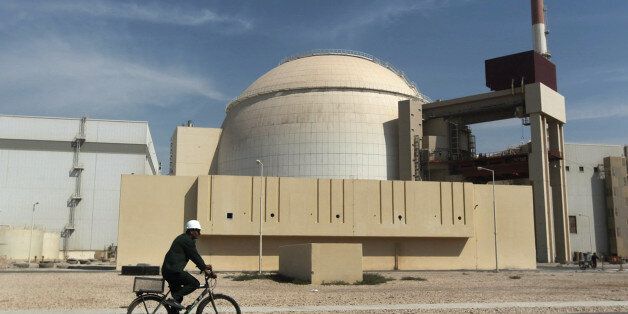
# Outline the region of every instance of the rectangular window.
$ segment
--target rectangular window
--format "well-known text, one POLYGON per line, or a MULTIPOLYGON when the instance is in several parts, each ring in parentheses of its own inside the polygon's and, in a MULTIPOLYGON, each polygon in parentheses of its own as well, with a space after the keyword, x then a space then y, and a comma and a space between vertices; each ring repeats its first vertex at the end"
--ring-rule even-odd
POLYGON ((566 171, 569 171, 571 169, 569 168, 571 167, 567 166, 565 167, 566 171))
POLYGON ((576 216, 569 216, 569 227, 570 233, 578 234, 577 233, 577 223, 576 216))
POLYGON ((579 169, 580 172, 584 172, 584 167, 582 166, 580 166, 579 169))

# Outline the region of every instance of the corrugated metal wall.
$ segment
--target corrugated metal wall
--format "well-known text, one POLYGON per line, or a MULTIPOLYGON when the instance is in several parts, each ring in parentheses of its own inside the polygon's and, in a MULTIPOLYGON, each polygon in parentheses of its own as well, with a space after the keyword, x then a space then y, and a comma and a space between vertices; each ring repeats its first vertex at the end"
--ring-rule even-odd
MULTIPOLYGON (((35 214, 35 224, 48 230, 61 231, 68 221, 69 211, 67 204, 68 199, 75 189, 75 177, 70 176, 74 155, 71 142, 77 134, 80 126, 80 119, 0 116, 0 223, 16 226, 30 226, 33 203, 39 202, 35 214), (48 149, 53 142, 54 149, 48 149)), ((150 133, 146 122, 87 120, 85 129, 86 141, 85 151, 80 153, 80 162, 84 167, 81 183, 82 200, 76 208, 75 223, 76 230, 71 237, 69 243, 69 250, 99 250, 112 243, 117 243, 117 233, 120 175, 129 173, 144 174, 154 174, 153 170, 158 168, 150 133)))

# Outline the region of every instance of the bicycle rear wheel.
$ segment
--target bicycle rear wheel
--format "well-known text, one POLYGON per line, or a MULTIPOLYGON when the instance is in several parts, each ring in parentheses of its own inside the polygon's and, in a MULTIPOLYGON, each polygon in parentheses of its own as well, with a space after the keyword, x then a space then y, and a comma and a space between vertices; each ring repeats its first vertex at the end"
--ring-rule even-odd
POLYGON ((228 296, 220 294, 214 294, 213 298, 216 309, 214 307, 211 301, 212 300, 211 296, 204 299, 199 305, 197 310, 197 314, 207 314, 230 313, 234 313, 241 314, 240 308, 236 301, 232 298, 228 296))
POLYGON ((149 314, 153 313, 160 314, 167 314, 171 313, 169 307, 162 303, 162 297, 155 295, 143 295, 134 300, 128 307, 127 314, 149 314))

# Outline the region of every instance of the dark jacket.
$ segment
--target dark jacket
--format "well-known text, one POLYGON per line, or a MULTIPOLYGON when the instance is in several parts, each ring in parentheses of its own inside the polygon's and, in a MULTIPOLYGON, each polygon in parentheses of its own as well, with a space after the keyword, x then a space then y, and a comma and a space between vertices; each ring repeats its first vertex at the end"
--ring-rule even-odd
POLYGON ((195 240, 188 234, 184 233, 175 238, 169 250, 165 256, 162 268, 162 274, 183 272, 185 267, 190 259, 200 270, 206 270, 206 265, 196 249, 195 240))

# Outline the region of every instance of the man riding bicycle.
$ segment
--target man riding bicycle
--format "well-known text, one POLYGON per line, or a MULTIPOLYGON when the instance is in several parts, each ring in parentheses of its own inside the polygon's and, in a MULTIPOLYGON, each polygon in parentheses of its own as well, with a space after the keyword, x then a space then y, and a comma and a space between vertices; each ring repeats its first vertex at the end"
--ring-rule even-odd
POLYGON ((200 237, 201 229, 200 223, 196 220, 191 220, 186 223, 186 232, 176 237, 173 242, 168 252, 166 253, 162 267, 162 276, 169 284, 173 298, 165 301, 170 307, 181 310, 185 308, 181 303, 184 296, 196 290, 200 285, 198 280, 184 269, 190 259, 201 270, 208 274, 212 271, 212 265, 206 265, 196 249, 195 240, 200 237))

